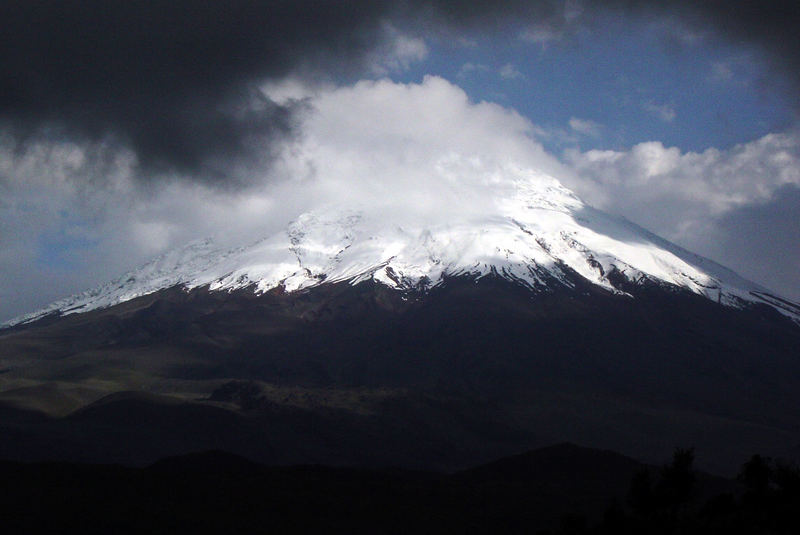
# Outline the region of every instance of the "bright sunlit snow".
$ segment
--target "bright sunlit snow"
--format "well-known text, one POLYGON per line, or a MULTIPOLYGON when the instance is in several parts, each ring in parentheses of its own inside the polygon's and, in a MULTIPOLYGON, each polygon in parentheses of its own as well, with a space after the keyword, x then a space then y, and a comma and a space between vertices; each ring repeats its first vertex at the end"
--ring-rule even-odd
POLYGON ((608 279, 614 269, 635 283, 647 279, 680 287, 727 305, 740 306, 746 302, 767 302, 792 318, 800 318, 796 311, 765 294, 767 290, 704 258, 691 254, 629 222, 587 206, 549 175, 516 169, 502 184, 509 195, 495 199, 493 210, 480 216, 468 211, 463 218, 448 210, 450 221, 427 224, 417 214, 387 213, 380 206, 344 205, 328 206, 303 214, 279 233, 242 248, 218 249, 212 240, 199 241, 164 255, 113 282, 92 291, 59 301, 40 311, 13 320, 10 324, 30 321, 52 312, 67 314, 106 307, 179 284, 187 289, 206 287, 212 291, 250 290, 260 294, 278 286, 290 293, 322 284, 345 281, 354 284, 370 279, 401 291, 425 290, 442 283, 447 276, 468 275, 478 278, 491 274, 507 278, 533 291, 549 291, 570 283, 566 274, 571 270, 611 292, 620 293, 608 279))

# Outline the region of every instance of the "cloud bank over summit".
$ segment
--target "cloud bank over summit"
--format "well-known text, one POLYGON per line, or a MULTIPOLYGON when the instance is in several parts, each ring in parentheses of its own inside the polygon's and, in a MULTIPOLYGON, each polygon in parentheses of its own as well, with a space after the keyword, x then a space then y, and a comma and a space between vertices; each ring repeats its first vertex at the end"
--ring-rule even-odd
POLYGON ((686 153, 654 143, 641 144, 628 151, 572 152, 562 160, 546 152, 536 138, 537 127, 530 120, 495 103, 472 102, 461 88, 441 78, 429 76, 419 84, 403 84, 386 80, 362 81, 350 86, 313 86, 296 83, 276 84, 265 88, 266 96, 281 102, 303 101, 297 137, 283 144, 268 172, 251 175, 248 189, 222 190, 187 181, 166 182, 143 189, 134 177, 133 155, 99 143, 40 140, 20 151, 7 136, 0 145, 3 177, 3 249, 0 256, 3 271, 12 275, 3 279, 3 316, 9 317, 109 278, 161 252, 199 237, 214 236, 220 243, 241 244, 277 232, 301 213, 325 205, 357 205, 389 218, 401 215, 435 222, 473 211, 479 214, 508 192, 509 178, 521 170, 533 170, 554 176, 589 202, 610 211, 622 213, 671 239, 688 237, 699 253, 710 245, 687 229, 687 225, 737 228, 736 215, 740 207, 769 202, 799 184, 800 141, 791 134, 772 136, 726 151, 710 150, 701 154, 686 153), (38 281, 37 303, 19 288, 25 280, 38 281), (41 236, 67 244, 61 251, 45 252, 41 236), (95 176, 97 187, 86 187, 87 177, 95 176), (665 203, 672 207, 666 212, 652 208, 665 203), (40 285, 47 279, 55 281, 51 289, 40 285))
POLYGON ((297 182, 308 187, 308 194, 317 203, 352 204, 446 220, 454 212, 483 212, 489 202, 508 194, 509 176, 513 169, 533 169, 553 176, 566 175, 571 172, 532 138, 534 124, 515 112, 493 103, 472 103, 464 91, 442 78, 429 76, 419 84, 400 84, 385 80, 359 82, 352 86, 322 90, 311 98, 299 141, 288 146, 283 158, 285 167, 279 168, 286 178, 284 183, 297 182))
MULTIPOLYGON (((456 213, 484 210, 507 187, 506 173, 516 167, 538 169, 557 176, 569 171, 530 137, 534 125, 518 114, 493 103, 472 103, 460 88, 440 78, 430 77, 420 84, 398 84, 387 80, 365 81, 346 87, 311 87, 291 83, 266 89, 278 101, 305 100, 299 136, 283 144, 268 170, 256 169, 247 177, 250 187, 227 190, 181 180, 141 186, 135 178, 134 156, 102 144, 42 140, 19 151, 8 137, 2 147, 3 175, 12 178, 4 183, 2 270, 14 275, 5 279, 4 304, 13 315, 9 296, 23 295, 18 286, 32 267, 40 273, 30 279, 62 281, 49 291, 51 298, 79 290, 106 279, 108 269, 119 273, 159 253, 200 237, 212 236, 222 243, 237 245, 277 232, 301 213, 327 204, 357 205, 392 216, 392 212, 443 220, 456 213), (68 246, 44 257, 41 235, 68 246), (59 271, 71 278, 72 287, 65 287, 59 271), (94 176, 95 187, 86 187, 87 177, 94 176)), ((17 311, 30 308, 30 304, 19 302, 17 311)))

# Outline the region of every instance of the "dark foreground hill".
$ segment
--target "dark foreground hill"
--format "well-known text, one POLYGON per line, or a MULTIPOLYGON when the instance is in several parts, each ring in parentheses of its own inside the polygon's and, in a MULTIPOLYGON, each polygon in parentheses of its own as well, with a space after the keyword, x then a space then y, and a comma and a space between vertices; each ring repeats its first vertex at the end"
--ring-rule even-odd
MULTIPOLYGON (((315 466, 267 467, 227 453, 209 452, 164 459, 145 468, 85 464, 0 462, 0 506, 4 533, 247 533, 345 532, 356 533, 530 533, 582 524, 590 526, 603 521, 603 513, 630 511, 631 482, 646 473, 657 481, 666 471, 611 452, 561 444, 508 458, 454 474, 392 470, 371 470, 315 466)), ((681 507, 686 512, 723 493, 740 493, 740 487, 728 480, 697 473, 687 466, 692 482, 681 507)))
POLYGON ((536 294, 501 278, 453 279, 427 293, 400 292, 375 283, 321 285, 298 293, 213 292, 173 288, 102 310, 52 318, 0 332, 0 432, 0 457, 21 460, 62 460, 144 465, 161 458, 204 449, 223 449, 268 464, 313 463, 453 470, 564 440, 620 452, 655 463, 669 456, 676 445, 695 446, 701 467, 731 475, 752 452, 797 459, 800 443, 800 328, 770 307, 753 305, 740 311, 665 285, 645 284, 623 287, 635 297, 609 293, 575 276, 572 288, 536 294))

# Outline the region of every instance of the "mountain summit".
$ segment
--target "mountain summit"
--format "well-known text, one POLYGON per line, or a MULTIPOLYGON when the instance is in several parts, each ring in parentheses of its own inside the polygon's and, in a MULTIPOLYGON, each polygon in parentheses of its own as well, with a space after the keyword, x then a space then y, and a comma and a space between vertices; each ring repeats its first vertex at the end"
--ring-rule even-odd
POLYGON ((498 177, 490 175, 492 195, 481 202, 436 206, 423 196, 417 205, 340 203, 318 207, 295 218, 284 231, 244 247, 225 249, 206 239, 171 252, 109 284, 56 303, 0 331, 0 457, 24 460, 60 459, 99 462, 145 464, 165 456, 217 448, 271 464, 313 463, 458 469, 501 456, 564 441, 617 451, 647 460, 665 459, 676 446, 695 446, 709 461, 706 468, 729 474, 752 452, 800 460, 800 324, 800 308, 710 261, 690 253, 623 219, 589 207, 548 175, 511 170, 498 177))
POLYGON ((370 280, 401 291, 426 291, 443 283, 448 277, 467 276, 477 279, 494 274, 537 292, 550 292, 562 288, 574 288, 574 274, 612 293, 629 294, 632 287, 653 284, 690 291, 727 306, 740 308, 764 303, 800 323, 800 306, 772 294, 768 290, 707 259, 691 253, 626 220, 590 207, 551 176, 516 169, 496 184, 501 193, 481 211, 448 209, 446 218, 434 216, 437 206, 431 206, 428 213, 406 213, 386 207, 333 205, 306 212, 290 223, 283 232, 234 249, 220 248, 209 238, 167 253, 105 285, 56 302, 43 309, 12 320, 7 325, 30 322, 50 314, 69 314, 107 307, 174 286, 190 289, 204 287, 211 291, 250 289, 258 294, 276 290, 294 292, 333 282, 357 283, 370 280))

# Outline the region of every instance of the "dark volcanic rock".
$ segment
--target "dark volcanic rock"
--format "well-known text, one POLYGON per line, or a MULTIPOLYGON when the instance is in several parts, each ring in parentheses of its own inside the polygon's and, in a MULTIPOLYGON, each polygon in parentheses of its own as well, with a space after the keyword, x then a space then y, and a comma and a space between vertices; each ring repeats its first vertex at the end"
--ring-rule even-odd
MULTIPOLYGON (((329 284, 295 294, 167 290, 103 310, 45 321, 0 332, 0 355, 4 363, 3 381, 27 381, 106 389, 93 399, 114 391, 145 390, 181 397, 182 403, 136 399, 87 408, 68 417, 35 422, 3 421, 11 437, 27 437, 2 445, 6 458, 33 458, 23 444, 61 440, 106 461, 141 463, 187 451, 220 447, 267 462, 311 462, 456 468, 550 443, 567 440, 618 451, 648 460, 664 459, 676 445, 695 446, 705 467, 730 473, 753 451, 775 456, 796 455, 800 437, 800 327, 768 307, 727 308, 693 294, 657 285, 631 286, 634 297, 611 294, 576 277, 574 289, 535 293, 504 279, 487 277, 478 281, 457 277, 425 294, 394 291, 377 283, 329 284)), ((54 451, 53 458, 77 458, 54 451)))

